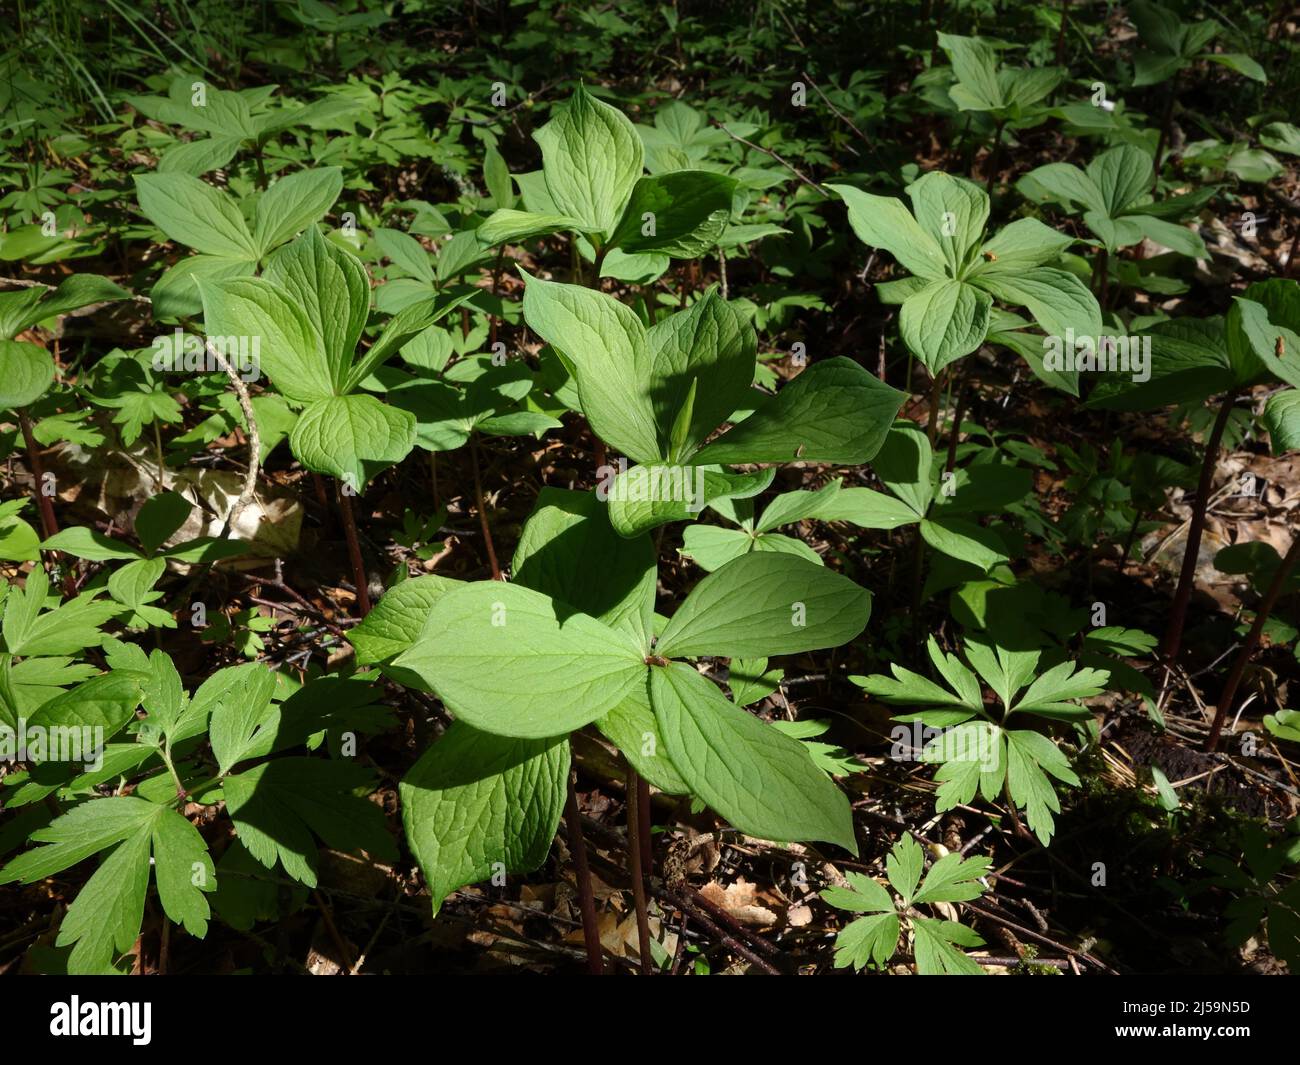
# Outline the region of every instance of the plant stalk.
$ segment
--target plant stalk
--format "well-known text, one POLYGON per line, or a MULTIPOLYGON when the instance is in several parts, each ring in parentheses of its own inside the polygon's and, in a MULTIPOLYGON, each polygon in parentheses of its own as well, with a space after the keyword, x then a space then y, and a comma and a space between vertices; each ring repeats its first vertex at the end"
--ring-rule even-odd
POLYGON ((587 966, 589 975, 603 975, 604 970, 591 876, 578 806, 573 771, 567 774, 567 790, 564 816, 566 824, 570 852, 573 860, 587 957, 587 966))
POLYGON ((641 784, 639 775, 629 764, 626 781, 626 792, 627 808, 626 813, 630 871, 636 916, 638 937, 638 950, 642 975, 652 975, 648 917, 642 857, 642 830, 640 808, 640 796, 641 784))
POLYGON ((477 437, 471 441, 471 455, 476 504, 493 579, 499 581, 503 579, 496 553, 483 495, 477 437))
POLYGON ((1191 595, 1214 471, 1220 446, 1236 395, 1235 390, 1228 393, 1223 399, 1206 446, 1178 584, 1166 632, 1161 649, 1162 656, 1172 663, 1179 651, 1191 595))
POLYGON ((349 495, 340 487, 337 496, 353 572, 358 611, 363 618, 370 612, 371 606, 368 589, 368 580, 362 555, 354 516, 349 495))

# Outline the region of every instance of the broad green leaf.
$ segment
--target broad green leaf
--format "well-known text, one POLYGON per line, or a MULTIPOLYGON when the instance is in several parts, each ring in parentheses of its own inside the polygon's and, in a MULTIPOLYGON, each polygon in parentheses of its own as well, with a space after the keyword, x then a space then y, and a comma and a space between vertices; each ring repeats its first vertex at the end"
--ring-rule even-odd
POLYGON ((645 676, 644 654, 632 637, 583 614, 571 614, 544 595, 518 585, 492 581, 469 584, 450 591, 435 604, 419 641, 395 660, 396 665, 420 675, 460 720, 497 735, 538 738, 564 735, 600 717, 622 701, 645 676))
POLYGON ((458 721, 423 754, 399 786, 406 836, 428 883, 435 915, 448 894, 463 886, 493 877, 499 862, 508 873, 525 874, 537 869, 546 859, 565 804, 570 758, 568 737, 545 739, 514 739, 478 731, 458 721))
POLYGON ((337 200, 343 186, 342 171, 338 166, 303 170, 276 181, 258 200, 253 239, 260 257, 321 219, 337 200))
POLYGON ((239 278, 198 282, 203 308, 205 330, 209 339, 251 337, 257 341, 258 365, 286 398, 306 403, 334 396, 334 379, 324 340, 295 296, 263 278, 239 278))
POLYGON ((524 317, 530 327, 566 356, 569 368, 577 380, 583 411, 599 438, 637 462, 650 462, 661 457, 659 430, 651 397, 645 393, 645 385, 653 376, 652 356, 646 343, 646 331, 633 312, 611 296, 575 286, 544 281, 525 273, 524 317))
POLYGON ((992 300, 988 293, 960 281, 947 280, 933 282, 903 302, 899 323, 900 334, 908 347, 933 375, 949 364, 977 349, 987 336, 992 300))
POLYGON ((163 273, 150 292, 154 315, 161 320, 172 320, 203 314, 203 306, 199 286, 201 282, 226 280, 252 277, 258 264, 252 260, 199 254, 181 259, 163 273))
POLYGON ((711 291, 686 311, 667 316, 647 332, 645 339, 653 372, 649 383, 662 452, 683 458, 694 451, 712 431, 747 402, 755 370, 757 339, 753 328, 736 308, 711 291), (696 392, 680 448, 672 448, 665 430, 673 425, 693 386, 696 392))
POLYGON ((581 220, 564 215, 554 214, 539 214, 528 211, 497 209, 474 232, 480 243, 489 246, 519 243, 523 241, 561 231, 585 232, 590 230, 581 220))
POLYGON ((1264 68, 1254 59, 1247 55, 1239 53, 1222 53, 1210 52, 1205 54, 1205 58, 1259 83, 1266 83, 1268 79, 1264 68))
POLYGON ((781 842, 816 840, 837 844, 856 855, 857 849, 850 807, 844 795, 814 764, 801 744, 730 703, 711 682, 683 663, 672 663, 667 667, 653 667, 650 672, 651 702, 671 758, 690 790, 739 830, 756 837, 781 842))
POLYGON ((930 280, 941 280, 948 277, 944 252, 933 236, 921 227, 904 204, 898 198, 877 196, 850 186, 832 184, 827 186, 846 203, 850 225, 860 240, 869 246, 885 249, 911 273, 930 280))
POLYGON ((195 505, 175 491, 166 491, 153 496, 146 500, 135 516, 135 531, 145 553, 152 554, 160 548, 164 542, 179 530, 192 513, 195 505))
POLYGON ((418 638, 434 605, 446 594, 463 583, 437 574, 425 574, 401 581, 386 592, 362 622, 348 630, 348 639, 355 649, 358 665, 368 665, 385 661, 408 649, 418 638))
POLYGON ((1145 382, 1135 382, 1129 374, 1102 374, 1088 398, 1085 406, 1128 411, 1145 410, 1191 401, 1198 401, 1233 387, 1234 375, 1229 360, 1223 319, 1214 317, 1203 319, 1182 318, 1155 323, 1140 335, 1151 340, 1150 378, 1145 382))
POLYGON ((1101 194, 1100 210, 1112 217, 1118 217, 1150 192, 1154 179, 1153 159, 1146 151, 1133 145, 1120 145, 1099 154, 1086 167, 1087 176, 1101 194))
POLYGON ((1076 204, 1102 215, 1108 215, 1105 195, 1085 172, 1075 165, 1067 163, 1050 163, 1032 170, 1017 182, 1017 188, 1028 199, 1038 202, 1049 200, 1065 205, 1076 204))
POLYGON ((513 581, 555 600, 557 604, 590 616, 614 628, 622 628, 639 641, 648 642, 651 631, 657 576, 654 550, 648 535, 630 539, 620 536, 610 525, 607 510, 592 493, 544 487, 522 532, 512 563, 513 581), (592 573, 600 573, 600 580, 592 580, 592 573))
POLYGON ((713 571, 754 549, 755 537, 748 531, 694 523, 687 526, 683 533, 682 555, 694 561, 707 571, 713 571))
POLYGON ((736 559, 701 580, 679 608, 658 640, 657 653, 669 657, 712 655, 732 657, 761 657, 838 646, 860 634, 870 616, 871 594, 842 575, 793 555, 766 552, 749 554, 736 559))
POLYGON ((988 194, 973 182, 938 171, 930 171, 907 187, 906 191, 913 204, 917 222, 941 247, 950 275, 955 276, 965 263, 975 245, 981 241, 988 219, 990 204, 988 194))
POLYGON ((944 515, 923 519, 920 524, 920 534, 931 547, 950 557, 968 562, 986 572, 994 565, 1008 560, 1005 546, 999 536, 993 531, 963 519, 944 515))
MULTIPOLYGON (((848 488, 842 490, 831 500, 821 506, 815 516, 820 520, 829 522, 844 521, 867 529, 892 529, 919 521, 919 516, 908 504, 897 498, 866 488, 848 488)), ((764 522, 769 517, 765 513, 764 522)))
POLYGON ((1263 424, 1269 435, 1272 453, 1279 456, 1288 451, 1300 450, 1300 390, 1289 389, 1271 396, 1266 405, 1263 418, 1263 424))
POLYGON ((611 234, 643 169, 643 147, 632 123, 617 109, 594 98, 580 85, 557 115, 533 134, 542 151, 545 186, 558 213, 574 217, 597 232, 611 234))
POLYGON ((724 464, 803 461, 853 465, 869 461, 879 449, 906 396, 846 357, 835 357, 809 366, 754 413, 713 442, 705 445, 691 460, 696 463, 724 464))
MULTIPOLYGON (((133 719, 135 711, 143 696, 141 677, 114 671, 88 680, 44 703, 29 719, 29 727, 50 728, 54 726, 78 731, 84 739, 86 729, 103 730, 96 735, 107 741, 133 719)), ((91 752, 83 752, 85 760, 92 760, 91 752)))
POLYGON ((974 272, 987 274, 1014 273, 1055 260, 1074 241, 1073 237, 1059 232, 1032 218, 1021 218, 1000 229, 996 235, 983 244, 974 272))
POLYGON ((344 394, 356 347, 369 313, 370 305, 369 282, 363 266, 357 258, 322 236, 317 226, 311 223, 300 238, 274 252, 262 277, 291 299, 320 338, 333 394, 344 394))
POLYGON ((695 258, 708 252, 722 235, 730 218, 735 179, 726 175, 700 170, 680 170, 640 178, 633 188, 620 222, 609 239, 609 245, 630 253, 658 252, 676 258, 695 258))
POLYGON ((909 420, 900 420, 892 426, 872 465, 881 482, 912 511, 912 520, 920 520, 927 512, 934 497, 934 487, 932 470, 933 452, 926 434, 916 423, 909 420))
POLYGON ((408 411, 381 403, 371 395, 355 394, 331 397, 310 404, 299 417, 290 436, 290 446, 294 454, 308 469, 340 478, 355 491, 360 491, 373 477, 409 454, 415 443, 415 416, 408 411))
POLYGON ((498 208, 508 209, 513 206, 515 196, 508 167, 500 153, 494 146, 488 145, 485 151, 483 169, 484 181, 494 206, 498 208))
POLYGON ((258 260, 259 248, 248 228, 233 198, 195 177, 180 173, 136 174, 135 181, 141 210, 171 239, 206 254, 233 259, 258 260))
POLYGON ((4 339, 0 341, 0 409, 14 409, 32 404, 46 393, 53 381, 55 372, 54 362, 48 352, 37 344, 4 339))
POLYGON ((688 794, 691 790, 673 765, 658 722, 650 705, 647 675, 644 683, 638 684, 628 697, 595 722, 601 733, 617 746, 632 767, 653 786, 669 794, 679 795, 688 794))
POLYGON ((960 36, 939 32, 938 43, 948 57, 961 92, 953 96, 960 109, 993 110, 1003 105, 1003 97, 997 74, 996 52, 988 42, 978 37, 960 36))
POLYGON ((1210 257, 1202 239, 1196 231, 1181 224, 1143 214, 1135 214, 1122 220, 1137 226, 1143 235, 1158 244, 1184 255, 1198 259, 1206 259, 1210 257))
POLYGON ((1096 299, 1084 283, 1076 276, 1063 270, 1039 266, 1013 275, 980 273, 971 276, 971 283, 982 287, 996 298, 1012 304, 1024 306, 1048 334, 1064 337, 1069 329, 1077 336, 1098 337, 1102 331, 1101 311, 1096 299))
POLYGON ((608 500, 610 525, 623 537, 632 537, 669 522, 694 519, 708 504, 731 498, 747 498, 761 493, 771 484, 775 471, 769 468, 745 473, 732 473, 717 466, 654 465, 635 466, 613 477, 611 483, 599 487, 598 492, 608 500))

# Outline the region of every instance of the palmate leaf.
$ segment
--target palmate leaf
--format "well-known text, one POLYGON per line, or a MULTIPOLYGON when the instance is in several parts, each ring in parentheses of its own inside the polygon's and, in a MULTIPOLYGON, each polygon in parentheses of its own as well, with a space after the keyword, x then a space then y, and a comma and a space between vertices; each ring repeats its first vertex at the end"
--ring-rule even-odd
POLYGON ((114 958, 130 949, 140 931, 151 864, 161 906, 169 919, 183 926, 192 935, 204 938, 210 910, 204 894, 216 889, 215 870, 202 837, 186 819, 171 809, 138 798, 125 796, 91 800, 74 808, 31 835, 32 841, 47 844, 18 856, 0 871, 0 883, 32 883, 55 874, 109 848, 116 847, 83 887, 63 920, 56 943, 60 946, 74 945, 68 964, 71 973, 98 973, 109 971, 114 958))
POLYGON ((918 973, 922 975, 984 975, 984 970, 958 947, 979 947, 985 942, 976 932, 954 921, 915 917, 912 920, 914 954, 918 973))
POLYGON ((367 768, 345 761, 294 757, 277 759, 225 778, 223 788, 227 808, 240 839, 254 857, 269 869, 279 860, 288 875, 312 887, 317 885, 317 836, 329 846, 349 853, 363 851, 380 860, 396 860, 396 849, 385 827, 382 809, 358 794, 370 784, 371 776, 367 768))
POLYGON ((570 762, 567 737, 528 740, 490 735, 458 721, 419 759, 399 785, 406 834, 428 882, 435 914, 447 895, 458 888, 493 876, 498 862, 506 872, 524 874, 534 871, 546 858, 564 807, 570 762))

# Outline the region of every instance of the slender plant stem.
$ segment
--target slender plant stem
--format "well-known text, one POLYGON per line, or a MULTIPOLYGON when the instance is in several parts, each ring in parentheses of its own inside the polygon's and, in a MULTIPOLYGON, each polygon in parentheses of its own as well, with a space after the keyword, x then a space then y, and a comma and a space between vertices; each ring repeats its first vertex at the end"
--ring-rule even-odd
MULTIPOLYGON (((34 436, 30 418, 25 408, 17 408, 16 412, 27 452, 28 463, 33 479, 38 512, 45 540, 59 532, 59 527, 51 499, 44 491, 45 484, 44 471, 37 442, 34 436)), ((71 561, 66 559, 60 552, 50 551, 49 555, 53 564, 64 568, 62 583, 65 594, 70 597, 76 593, 76 583, 71 561)))
POLYGON ((371 605, 368 589, 368 580, 362 555, 352 505, 348 494, 341 485, 338 494, 339 507, 343 522, 349 554, 353 571, 357 605, 359 613, 363 617, 370 613, 371 605))
POLYGON ((1173 111, 1177 90, 1178 76, 1176 72, 1170 81, 1156 149, 1153 162, 1153 189, 1158 185, 1164 150, 1169 138, 1173 111))
POLYGON ((1061 10, 1055 54, 1055 65, 1064 66, 1065 38, 1065 33, 1068 20, 1068 13, 1070 0, 1062 0, 1061 10))
POLYGON ((48 539, 60 531, 51 500, 44 492, 44 470, 28 413, 20 407, 17 411, 20 427, 28 454, 28 462, 34 481, 34 486, 44 537, 48 539))
POLYGON ((927 426, 927 436, 932 449, 936 445, 938 436, 938 422, 942 389, 943 371, 939 371, 932 376, 929 398, 929 418, 927 426))
POLYGON ((493 580, 502 580, 502 573, 499 566, 484 499, 482 486, 477 437, 473 437, 470 446, 476 503, 481 529, 484 538, 493 580))
POLYGON ((1172 662, 1178 654, 1193 586, 1200 545, 1214 472, 1221 442, 1237 393, 1233 391, 1224 396, 1206 446, 1179 579, 1161 652, 1165 659, 1172 662))
POLYGON ((1143 515, 1141 509, 1135 508, 1135 515, 1127 533, 1122 550, 1120 562, 1121 573, 1126 565, 1143 515))
POLYGON ((637 796, 643 872, 646 877, 654 876, 653 838, 651 818, 650 789, 648 781, 638 775, 637 782, 637 796))
POLYGON ((954 417, 949 437, 945 471, 950 472, 954 469, 961 432, 961 426, 967 403, 968 389, 964 386, 959 388, 954 417))
POLYGON ((986 191, 992 196, 993 187, 1000 165, 1002 153, 1002 134, 1007 120, 1003 119, 997 122, 994 141, 989 158, 989 171, 986 183, 986 191))
POLYGON ((566 824, 570 852, 573 860, 582 922, 589 975, 603 975, 604 969, 591 875, 588 863, 585 841, 582 830, 573 773, 569 772, 567 776, 567 790, 564 816, 566 824))
POLYGON ((1300 534, 1296 534, 1289 550, 1276 571, 1257 610, 1255 618, 1244 644, 1237 655, 1216 706, 1215 716, 1204 744, 1204 751, 1213 751, 1217 747, 1226 719, 1233 710, 1237 691, 1250 659, 1259 645, 1264 627, 1300 557, 1300 534))
POLYGON ((639 774, 629 765, 626 778, 627 820, 627 834, 630 870, 636 916, 641 973, 648 976, 652 974, 650 947, 650 938, 642 857, 641 819, 639 811, 640 787, 639 774))

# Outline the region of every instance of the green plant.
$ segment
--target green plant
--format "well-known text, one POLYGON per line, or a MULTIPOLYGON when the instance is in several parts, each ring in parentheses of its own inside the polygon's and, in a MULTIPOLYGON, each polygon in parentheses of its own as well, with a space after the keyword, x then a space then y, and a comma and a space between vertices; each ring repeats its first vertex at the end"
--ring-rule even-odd
POLYGON ((1011 650, 985 639, 968 635, 963 646, 969 667, 955 655, 945 654, 932 637, 927 643, 930 660, 946 687, 895 664, 891 676, 851 677, 854 682, 891 705, 927 707, 897 717, 903 723, 916 722, 942 731, 921 750, 920 759, 938 764, 936 810, 940 812, 972 801, 978 791, 988 803, 1004 794, 1013 818, 1023 808, 1028 826, 1045 846, 1050 843, 1060 803, 1051 778, 1074 787, 1080 783, 1066 756, 1050 738, 1034 728, 1010 728, 1012 714, 1029 715, 1056 721, 1079 722, 1091 716, 1091 710, 1074 702, 1101 693, 1108 673, 1065 661, 1039 673, 1040 652, 1011 650), (987 706, 980 685, 981 678, 996 696, 999 710, 987 706))
POLYGON ((968 181, 938 171, 926 174, 906 188, 914 210, 910 212, 897 198, 877 196, 847 185, 829 186, 846 203, 850 225, 863 243, 889 251, 912 276, 879 287, 882 301, 901 304, 898 329, 908 348, 933 375, 979 347, 988 335, 993 298, 1025 308, 1049 335, 1073 334, 1095 336, 1101 332, 1101 315, 1095 298, 1075 275, 1048 265, 1075 241, 1029 217, 1012 222, 986 241, 984 237, 989 215, 988 193, 968 181))
POLYGON ((921 975, 982 975, 985 971, 960 948, 980 947, 984 942, 978 934, 954 919, 926 916, 921 907, 977 900, 987 889, 984 880, 991 864, 987 857, 964 858, 958 854, 946 853, 924 874, 924 851, 914 838, 905 835, 892 849, 886 860, 887 879, 894 895, 878 881, 856 872, 845 873, 849 886, 829 888, 819 893, 832 907, 852 913, 864 913, 837 933, 835 944, 835 965, 857 969, 884 967, 898 953, 900 942, 909 942, 915 971, 921 975))

